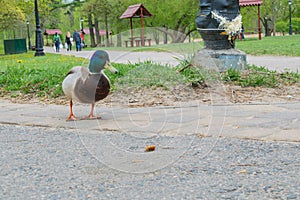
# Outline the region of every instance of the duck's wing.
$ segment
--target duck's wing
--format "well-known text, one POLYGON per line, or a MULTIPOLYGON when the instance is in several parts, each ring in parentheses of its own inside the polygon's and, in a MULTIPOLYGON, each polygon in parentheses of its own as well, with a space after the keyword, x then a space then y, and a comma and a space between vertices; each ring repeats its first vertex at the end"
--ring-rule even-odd
POLYGON ((67 74, 65 78, 62 83, 62 88, 65 95, 72 99, 73 99, 74 87, 78 79, 86 77, 86 73, 88 73, 89 72, 85 68, 78 66, 74 67, 67 73, 67 74))
POLYGON ((95 98, 96 90, 101 74, 88 74, 88 76, 86 77, 82 77, 77 80, 74 87, 74 95, 76 100, 82 103, 93 103, 95 102, 95 98))
POLYGON ((95 98, 95 102, 96 102, 103 99, 108 96, 110 89, 110 82, 107 76, 103 73, 102 72, 96 88, 95 98))

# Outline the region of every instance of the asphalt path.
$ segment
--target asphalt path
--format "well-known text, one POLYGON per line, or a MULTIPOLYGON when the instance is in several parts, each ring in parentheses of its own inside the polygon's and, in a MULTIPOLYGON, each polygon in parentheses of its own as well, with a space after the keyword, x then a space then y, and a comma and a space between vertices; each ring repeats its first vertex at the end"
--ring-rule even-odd
MULTIPOLYGON (((178 64, 180 59, 183 59, 189 56, 174 52, 153 52, 149 51, 141 52, 130 51, 130 48, 128 48, 128 51, 114 51, 108 50, 109 55, 112 62, 121 63, 135 63, 147 61, 151 61, 156 63, 167 64, 173 66, 178 64)), ((262 66, 272 70, 280 71, 281 72, 287 70, 296 72, 300 72, 300 57, 275 56, 266 55, 260 56, 246 55, 246 62, 250 65, 262 66)), ((62 48, 60 54, 73 55, 79 57, 90 58, 94 51, 88 51, 84 50, 79 52, 73 51, 69 52, 62 48)), ((53 49, 49 47, 45 47, 45 52, 55 53, 53 49)))
POLYGON ((202 199, 300 199, 299 171, 300 167, 300 143, 249 140, 245 140, 230 138, 203 137, 195 135, 176 136, 154 135, 150 137, 137 133, 133 135, 123 132, 101 131, 81 131, 76 129, 7 125, 0 124, 0 199, 8 200, 13 199, 71 199, 93 199, 202 199), (157 149, 152 152, 144 152, 146 144, 157 144, 157 149))

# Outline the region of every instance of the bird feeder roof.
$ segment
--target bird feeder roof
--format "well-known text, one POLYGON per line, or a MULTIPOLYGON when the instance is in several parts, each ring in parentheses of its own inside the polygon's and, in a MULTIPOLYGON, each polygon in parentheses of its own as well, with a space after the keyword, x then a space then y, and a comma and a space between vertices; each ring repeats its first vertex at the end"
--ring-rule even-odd
POLYGON ((44 35, 54 35, 55 33, 62 34, 62 31, 59 29, 46 29, 44 33, 44 35))
POLYGON ((243 7, 244 6, 258 6, 262 4, 262 0, 240 0, 239 3, 239 5, 243 7))
POLYGON ((129 6, 125 12, 120 16, 120 19, 129 18, 141 18, 141 16, 144 17, 150 17, 153 15, 141 4, 137 4, 129 6))
MULTIPOLYGON (((90 29, 88 28, 84 28, 83 30, 85 34, 90 34, 90 29)), ((106 35, 106 31, 104 30, 99 30, 99 33, 101 36, 106 35)), ((93 29, 94 33, 96 33, 96 29, 94 27, 93 29)), ((110 31, 109 34, 111 33, 110 31)))

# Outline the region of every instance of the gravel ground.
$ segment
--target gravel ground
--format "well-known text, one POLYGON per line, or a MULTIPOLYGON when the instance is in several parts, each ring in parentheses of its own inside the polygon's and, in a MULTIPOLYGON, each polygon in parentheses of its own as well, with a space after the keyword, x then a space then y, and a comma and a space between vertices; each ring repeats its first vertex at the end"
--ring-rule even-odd
POLYGON ((84 132, 72 129, 61 129, 4 125, 0 125, 0 199, 300 199, 300 166, 300 143, 274 142, 220 138, 204 138, 197 136, 176 136, 150 135, 143 133, 128 134, 116 132, 84 132), (144 152, 145 146, 152 144, 156 145, 156 150, 152 152, 144 152))

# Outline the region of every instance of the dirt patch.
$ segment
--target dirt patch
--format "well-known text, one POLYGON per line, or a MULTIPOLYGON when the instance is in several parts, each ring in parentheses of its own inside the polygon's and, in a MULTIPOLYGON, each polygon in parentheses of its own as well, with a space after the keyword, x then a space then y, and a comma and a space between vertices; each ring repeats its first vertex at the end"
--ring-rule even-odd
POLYGON ((197 87, 195 88, 189 87, 171 90, 165 90, 161 88, 151 89, 135 90, 124 93, 113 93, 103 102, 115 105, 120 105, 131 107, 157 106, 159 105, 170 106, 182 103, 187 103, 193 101, 197 101, 202 104, 220 104, 229 103, 234 104, 238 103, 243 104, 266 103, 281 103, 295 101, 300 101, 300 86, 292 86, 276 88, 249 87, 245 88, 234 85, 215 85, 213 86, 201 88, 197 87))
MULTIPOLYGON (((281 86, 277 88, 249 87, 243 87, 229 84, 225 85, 221 84, 222 85, 217 85, 197 87, 192 87, 191 85, 179 86, 175 88, 167 90, 162 88, 152 88, 134 89, 130 88, 125 90, 112 92, 107 98, 99 102, 98 104, 114 106, 139 107, 156 106, 172 106, 184 103, 195 101, 202 104, 222 104, 226 103, 237 104, 235 103, 244 104, 267 103, 280 103, 296 101, 300 101, 300 85, 285 86, 281 86)), ((9 100, 14 103, 37 103, 52 104, 67 105, 69 102, 67 98, 63 96, 56 98, 38 97, 34 94, 24 94, 26 95, 18 94, 6 94, 1 97, 1 99, 9 100)))

